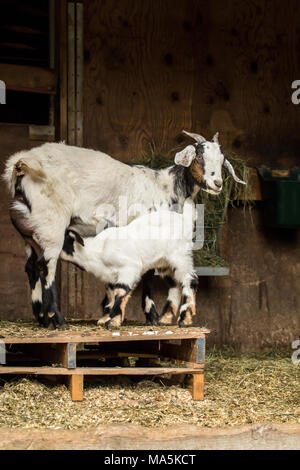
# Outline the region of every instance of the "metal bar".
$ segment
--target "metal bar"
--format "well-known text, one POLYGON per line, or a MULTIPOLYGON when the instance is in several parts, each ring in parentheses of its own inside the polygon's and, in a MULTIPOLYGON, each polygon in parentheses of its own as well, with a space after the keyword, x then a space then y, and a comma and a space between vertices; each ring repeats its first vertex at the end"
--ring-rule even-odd
POLYGON ((205 361, 205 338, 199 338, 195 341, 197 341, 197 363, 204 363, 205 361))
POLYGON ((6 346, 4 342, 0 341, 0 364, 5 365, 6 363, 6 346))
POLYGON ((75 369, 76 367, 76 345, 77 347, 76 343, 68 343, 67 350, 67 368, 70 369, 75 369))

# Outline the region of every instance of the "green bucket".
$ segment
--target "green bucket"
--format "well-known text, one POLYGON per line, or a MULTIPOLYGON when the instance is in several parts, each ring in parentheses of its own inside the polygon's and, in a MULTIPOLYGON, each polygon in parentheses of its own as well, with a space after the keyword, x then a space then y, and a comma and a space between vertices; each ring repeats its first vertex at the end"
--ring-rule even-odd
POLYGON ((266 225, 273 227, 277 227, 296 228, 300 227, 300 169, 298 168, 288 170, 284 170, 264 168, 259 168, 258 170, 262 183, 263 208, 264 214, 264 221, 266 225))

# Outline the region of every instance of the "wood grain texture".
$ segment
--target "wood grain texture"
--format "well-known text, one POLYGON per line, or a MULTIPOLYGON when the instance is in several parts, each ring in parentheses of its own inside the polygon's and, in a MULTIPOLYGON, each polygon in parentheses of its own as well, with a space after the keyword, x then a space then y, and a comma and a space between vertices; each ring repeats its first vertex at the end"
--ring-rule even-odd
POLYGON ((184 30, 184 22, 192 19, 193 11, 189 7, 193 2, 172 1, 161 2, 127 0, 123 2, 105 0, 100 2, 93 0, 85 3, 85 104, 85 145, 101 149, 124 161, 132 160, 140 157, 143 152, 149 153, 151 144, 167 152, 178 144, 177 139, 183 127, 191 128, 191 108, 194 66, 193 47, 190 36, 184 30))
POLYGON ((52 70, 38 67, 9 64, 0 63, 0 77, 5 83, 8 90, 24 91, 33 93, 56 94, 56 75, 52 70))
POLYGON ((84 376, 82 375, 71 375, 69 378, 69 388, 71 395, 72 402, 73 401, 82 401, 83 399, 83 386, 84 376))
MULTIPOLYGON (((9 213, 10 198, 3 182, 0 186, 0 235, 1 239, 0 252, 1 257, 0 270, 0 295, 1 301, 0 318, 13 320, 32 317, 31 308, 31 297, 27 277, 24 270, 26 259, 24 247, 24 241, 11 224, 9 213)), ((29 126, 25 125, 4 124, 0 123, 0 154, 1 174, 6 160, 12 153, 40 145, 42 142, 36 140, 30 142, 29 135, 29 126)))
POLYGON ((178 368, 174 367, 148 367, 144 368, 138 367, 115 367, 111 368, 107 367, 79 367, 75 369, 70 369, 58 367, 20 367, 22 366, 6 367, 0 366, 0 374, 22 374, 45 375, 80 375, 78 376, 87 375, 101 375, 105 376, 110 375, 151 375, 174 374, 191 374, 199 375, 203 374, 203 370, 190 367, 189 368, 183 367, 178 368))
MULTIPOLYGON (((175 340, 183 339, 204 338, 209 332, 209 330, 200 328, 192 328, 189 330, 183 330, 178 328, 173 331, 171 327, 167 330, 158 330, 154 332, 146 330, 145 332, 141 331, 115 331, 99 330, 99 332, 92 331, 91 333, 61 332, 57 331, 48 334, 17 336, 6 336, 2 331, 1 336, 2 336, 1 340, 6 344, 21 344, 70 343, 100 343, 107 342, 111 343, 118 342, 129 342, 146 341, 155 342, 159 340, 164 340, 169 341, 170 339, 175 340)), ((191 351, 195 350, 191 347, 191 351)))
POLYGON ((226 3, 227 7, 222 9, 220 0, 214 0, 206 4, 202 20, 202 24, 195 37, 195 45, 199 52, 197 56, 193 102, 193 126, 209 137, 216 131, 220 131, 220 140, 225 151, 233 151, 253 165, 269 164, 282 166, 295 164, 296 150, 300 142, 299 129, 299 111, 291 102, 291 83, 297 77, 299 65, 298 59, 300 16, 295 14, 299 6, 296 0, 283 3, 278 0, 272 2, 255 0, 247 0, 243 2, 232 0, 226 3))

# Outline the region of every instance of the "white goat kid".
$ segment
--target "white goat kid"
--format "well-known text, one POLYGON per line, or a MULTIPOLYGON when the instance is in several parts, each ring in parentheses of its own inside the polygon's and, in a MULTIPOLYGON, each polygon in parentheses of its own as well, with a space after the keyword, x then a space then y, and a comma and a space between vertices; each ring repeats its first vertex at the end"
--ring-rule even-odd
POLYGON ((110 295, 110 305, 106 314, 98 323, 108 328, 120 326, 125 317, 125 307, 132 292, 144 273, 154 268, 167 271, 182 290, 182 304, 178 321, 180 326, 192 324, 192 315, 195 315, 195 292, 197 285, 197 276, 194 272, 192 252, 192 221, 184 221, 184 214, 161 210, 137 218, 127 226, 109 228, 94 237, 82 238, 74 229, 67 229, 61 256, 63 260, 70 261, 88 272, 93 274, 107 285, 110 295))
MULTIPOLYGON (((184 202, 188 199, 194 198, 200 189, 218 195, 222 189, 222 167, 227 168, 235 180, 242 183, 236 176, 232 167, 222 154, 216 134, 212 142, 208 142, 201 135, 185 133, 196 140, 196 144, 188 146, 175 156, 175 165, 161 170, 154 170, 140 166, 130 166, 114 159, 104 153, 92 150, 68 146, 62 143, 48 143, 36 148, 15 154, 8 159, 4 176, 12 197, 11 218, 14 225, 25 240, 27 256, 26 270, 32 291, 32 301, 33 311, 41 324, 48 326, 51 320, 54 326, 64 326, 65 321, 59 310, 55 285, 55 276, 56 266, 64 241, 65 229, 76 220, 79 224, 82 235, 96 235, 98 227, 107 228, 106 219, 114 218, 114 223, 119 226, 126 225, 138 215, 133 213, 129 218, 123 217, 124 207, 120 209, 120 198, 125 202, 125 210, 137 204, 141 205, 145 213, 163 205, 169 207, 176 206, 175 210, 181 213, 184 202)), ((179 296, 176 292, 177 286, 172 283, 170 293, 161 318, 161 322, 169 323, 176 313, 179 296)), ((158 319, 150 287, 146 282, 143 292, 143 304, 146 317, 150 323, 155 323, 158 319)), ((153 270, 143 276, 149 281, 153 276, 153 270)))

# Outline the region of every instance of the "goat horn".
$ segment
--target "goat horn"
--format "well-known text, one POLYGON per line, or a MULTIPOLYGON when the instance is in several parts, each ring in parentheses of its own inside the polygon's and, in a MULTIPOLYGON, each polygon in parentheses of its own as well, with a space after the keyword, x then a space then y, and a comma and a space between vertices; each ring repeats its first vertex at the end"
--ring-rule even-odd
POLYGON ((199 143, 203 143, 206 142, 206 139, 202 136, 194 133, 190 133, 184 130, 182 132, 194 139, 195 141, 199 143))
POLYGON ((218 144, 219 144, 219 138, 218 140, 219 134, 219 132, 217 132, 214 136, 212 140, 214 142, 218 144))
POLYGON ((234 169, 230 162, 226 159, 225 159, 223 164, 224 166, 229 172, 237 183, 243 184, 246 185, 246 182, 243 181, 236 176, 234 169))

